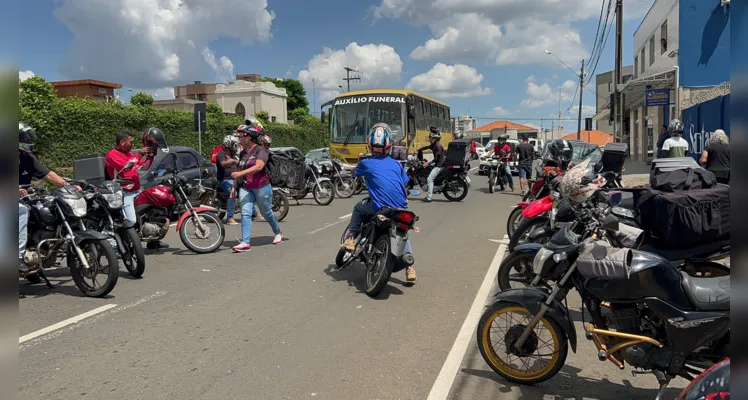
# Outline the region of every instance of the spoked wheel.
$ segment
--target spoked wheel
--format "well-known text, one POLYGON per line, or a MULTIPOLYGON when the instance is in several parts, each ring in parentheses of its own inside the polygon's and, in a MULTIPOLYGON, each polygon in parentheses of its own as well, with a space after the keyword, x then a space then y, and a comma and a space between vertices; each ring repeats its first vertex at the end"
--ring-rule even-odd
POLYGON ((515 344, 533 317, 525 308, 516 304, 504 302, 497 302, 486 310, 481 318, 477 332, 478 346, 482 356, 488 365, 498 374, 510 382, 527 385, 536 384, 549 379, 556 375, 563 366, 568 353, 567 338, 565 333, 556 321, 545 316, 540 320, 531 334, 521 347, 517 348, 515 344))
POLYGON ((78 257, 77 253, 71 246, 68 251, 67 258, 68 266, 71 272, 71 276, 75 284, 84 295, 91 297, 103 297, 110 293, 116 285, 119 275, 119 265, 116 252, 107 239, 93 240, 84 242, 79 245, 90 268, 86 268, 78 257))
POLYGON ((507 223, 507 234, 510 238, 516 230, 519 225, 523 220, 524 218, 522 215, 523 207, 518 206, 513 209, 508 218, 507 223))
POLYGON ((315 201, 319 205, 325 206, 330 204, 334 200, 335 192, 333 185, 331 181, 323 181, 314 187, 313 192, 313 196, 315 201))
POLYGON ((122 254, 122 259, 126 268, 132 277, 139 278, 143 275, 145 268, 145 257, 144 252, 140 238, 135 228, 132 227, 124 231, 124 235, 122 235, 122 240, 125 248, 122 254))
POLYGON ((348 198, 352 197, 355 191, 356 185, 354 179, 350 177, 345 177, 336 179, 335 184, 335 189, 336 195, 340 198, 348 198))
MULTIPOLYGON (((548 217, 542 216, 532 218, 523 220, 518 226, 514 233, 510 237, 510 241, 508 247, 508 251, 513 251, 518 244, 526 243, 530 241, 529 234, 536 228, 544 227, 549 221, 548 217)), ((550 241, 552 233, 548 234, 532 240, 532 243, 544 244, 550 241)))
POLYGON ((190 215, 184 220, 179 233, 181 240, 188 249, 199 254, 203 254, 212 252, 219 248, 224 241, 225 237, 225 228, 222 222, 215 213, 208 212, 202 212, 196 215, 200 222, 199 225, 195 215, 190 215), (188 229, 192 232, 188 235, 188 229))
POLYGON ((365 182, 363 178, 357 178, 355 182, 355 187, 354 194, 357 195, 363 192, 366 188, 365 182))
POLYGON ((455 178, 448 182, 447 183, 443 192, 444 196, 451 201, 462 201, 466 197, 468 193, 468 188, 467 183, 464 179, 455 178))
POLYGON ((389 235, 380 235, 374 243, 373 255, 372 259, 367 265, 365 280, 365 293, 371 297, 375 297, 380 294, 387 284, 391 276, 394 265, 394 258, 391 253, 390 248, 390 240, 389 235))
POLYGON ((488 179, 489 185, 489 193, 494 193, 495 189, 496 182, 496 178, 495 174, 491 173, 489 173, 489 181, 488 179))
MULTIPOLYGON (((502 291, 514 288, 522 288, 529 287, 536 276, 533 270, 533 262, 537 252, 527 253, 522 253, 512 252, 508 257, 504 259, 500 265, 497 278, 499 287, 502 291)), ((547 282, 541 280, 538 286, 548 288, 547 282)))

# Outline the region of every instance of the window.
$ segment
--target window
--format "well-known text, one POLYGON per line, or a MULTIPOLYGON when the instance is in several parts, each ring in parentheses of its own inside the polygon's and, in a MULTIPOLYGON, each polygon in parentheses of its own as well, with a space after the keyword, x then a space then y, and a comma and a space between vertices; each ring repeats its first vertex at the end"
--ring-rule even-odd
POLYGON ((152 171, 157 172, 161 170, 165 170, 174 169, 174 155, 171 153, 167 153, 159 162, 155 169, 152 171))
POLYGON ((240 102, 236 105, 235 110, 235 114, 242 117, 243 118, 245 117, 246 111, 244 105, 240 102))
POLYGON ((634 65, 634 78, 635 80, 638 76, 638 72, 639 58, 638 56, 635 56, 634 65))
POLYGON ((425 117, 421 114, 417 114, 415 118, 416 120, 416 129, 419 130, 424 130, 428 129, 427 124, 426 126, 426 121, 425 117))
POLYGON ((424 103, 423 99, 419 98, 417 98, 416 101, 417 106, 416 107, 416 114, 424 115, 424 103))
POLYGON ((177 152, 177 160, 178 168, 181 172, 188 169, 197 168, 199 165, 197 158, 195 157, 193 153, 187 151, 185 152, 177 152))
POLYGON ((271 116, 271 122, 276 122, 276 116, 271 116))
POLYGON ((102 87, 98 88, 98 93, 101 94, 105 94, 106 96, 107 92, 106 88, 100 88, 102 87))
POLYGON ((646 54, 645 52, 645 48, 642 48, 640 56, 641 66, 640 74, 643 75, 645 71, 645 58, 646 54))
POLYGON ((661 37, 660 41, 661 45, 661 53, 659 54, 664 54, 667 50, 667 42, 668 38, 667 31, 667 21, 665 21, 661 26, 661 31, 660 35, 661 37))
POLYGON ((649 45, 650 49, 649 54, 649 65, 653 64, 655 60, 655 40, 654 35, 650 38, 649 45))
POLYGON ((446 115, 447 113, 446 118, 449 120, 451 120, 450 111, 447 107, 446 111, 446 115))

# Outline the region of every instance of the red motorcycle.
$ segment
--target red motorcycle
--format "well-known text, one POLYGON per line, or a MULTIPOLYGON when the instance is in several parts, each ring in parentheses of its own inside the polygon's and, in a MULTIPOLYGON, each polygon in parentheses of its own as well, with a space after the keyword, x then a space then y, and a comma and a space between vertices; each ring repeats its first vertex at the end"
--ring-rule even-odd
POLYGON ((551 210, 552 206, 552 201, 548 202, 547 200, 539 201, 545 199, 552 193, 554 185, 553 180, 564 174, 558 167, 544 167, 541 175, 538 179, 529 181, 531 188, 525 195, 523 199, 511 212, 507 221, 507 234, 510 238, 524 219, 535 217, 551 210), (535 207, 530 207, 530 205, 537 203, 535 207))
MULTIPOLYGON (((137 227, 142 241, 159 241, 165 237, 170 227, 170 218, 177 213, 181 212, 176 228, 182 241, 187 248, 195 253, 202 254, 213 252, 221 246, 225 238, 225 228, 215 208, 202 206, 192 207, 188 197, 194 189, 187 183, 185 178, 169 171, 172 176, 166 179, 163 184, 143 190, 136 199, 134 204, 138 222, 137 227), (193 234, 188 234, 188 228, 193 228, 193 234)), ((166 171, 162 170, 159 176, 163 176, 166 171)))

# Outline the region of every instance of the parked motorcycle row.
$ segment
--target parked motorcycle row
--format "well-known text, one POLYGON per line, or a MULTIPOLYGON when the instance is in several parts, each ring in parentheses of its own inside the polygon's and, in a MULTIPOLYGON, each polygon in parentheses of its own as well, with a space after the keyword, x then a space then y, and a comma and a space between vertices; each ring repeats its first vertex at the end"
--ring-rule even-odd
MULTIPOLYGON (((653 374, 660 386, 656 400, 662 400, 669 381, 678 376, 691 381, 730 356, 730 266, 716 261, 730 255, 729 228, 726 237, 677 248, 663 246, 664 240, 648 230, 637 194, 651 188, 621 188, 620 175, 600 172, 594 161, 586 160, 572 170, 546 169, 534 183, 529 197, 518 205, 520 223, 516 224, 517 213, 512 213, 507 223, 510 234, 509 253, 500 266, 497 278, 500 290, 482 315, 477 331, 477 344, 486 363, 498 374, 508 381, 521 384, 534 384, 553 378, 564 365, 569 350, 577 351, 577 330, 566 299, 575 289, 581 298, 584 336, 595 344, 599 361, 610 361, 620 369, 631 366, 634 374, 653 374), (595 179, 583 177, 573 190, 591 192, 586 201, 578 202, 578 193, 570 193, 568 182, 579 176, 578 169, 594 170, 595 179), (517 314, 512 322, 499 321, 511 314, 517 314)), ((730 191, 722 185, 714 190, 730 191)), ((702 191, 710 191, 706 184, 702 191)))

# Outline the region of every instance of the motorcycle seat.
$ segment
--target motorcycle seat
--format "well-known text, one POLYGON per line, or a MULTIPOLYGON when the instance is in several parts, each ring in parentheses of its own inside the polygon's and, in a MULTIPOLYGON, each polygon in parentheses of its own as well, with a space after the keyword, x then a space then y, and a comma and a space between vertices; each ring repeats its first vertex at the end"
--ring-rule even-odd
POLYGON ((730 244, 730 239, 709 243, 693 247, 674 249, 666 249, 660 248, 653 244, 646 243, 640 246, 639 250, 641 250, 657 254, 662 257, 670 261, 682 260, 700 258, 709 258, 710 255, 722 253, 724 248, 729 248, 730 244))
POLYGON ((730 311, 730 276, 725 276, 709 278, 690 277, 686 272, 681 272, 682 279, 681 281, 682 287, 686 295, 692 304, 697 310, 704 311, 730 311))
POLYGON ((392 216, 404 212, 413 212, 407 209, 397 208, 382 207, 376 214, 378 215, 382 215, 386 217, 392 216))

